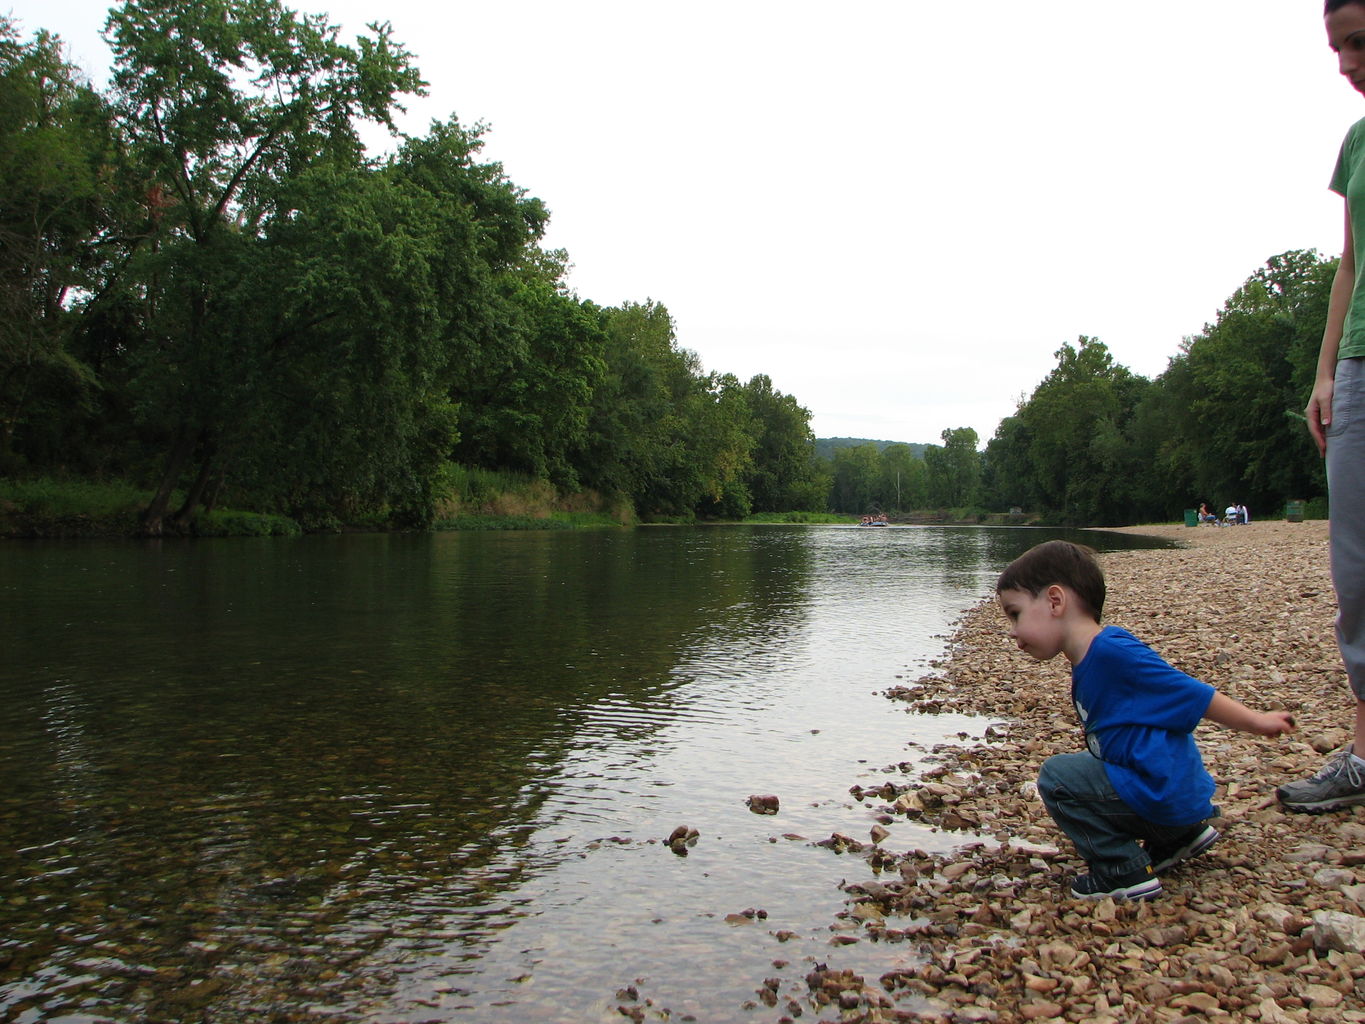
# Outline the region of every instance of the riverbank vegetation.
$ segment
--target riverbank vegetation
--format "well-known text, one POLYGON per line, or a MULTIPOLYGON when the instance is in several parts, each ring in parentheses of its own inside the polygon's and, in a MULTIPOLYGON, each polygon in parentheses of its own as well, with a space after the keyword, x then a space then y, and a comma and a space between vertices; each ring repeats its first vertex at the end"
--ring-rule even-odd
POLYGON ((483 470, 522 477, 589 507, 553 511, 649 520, 819 507, 825 498, 806 410, 760 374, 747 381, 703 368, 694 354, 678 347, 668 309, 650 300, 607 307, 569 293, 563 282, 568 255, 540 247, 549 212, 493 163, 480 159, 483 129, 451 118, 381 158, 368 156, 359 136, 362 123, 392 127, 400 102, 425 87, 407 51, 381 26, 348 47, 324 18, 300 17, 275 2, 202 4, 134 2, 113 10, 106 28, 116 62, 107 92, 85 83, 47 33, 24 40, 11 20, 0 18, 0 220, 0 303, 0 473, 8 480, 126 481, 140 492, 139 529, 148 534, 191 531, 203 515, 226 506, 288 517, 308 530, 355 524, 422 527, 467 516, 540 514, 481 506, 516 503, 517 487, 473 500, 483 470))
POLYGON ((833 451, 833 507, 853 512, 866 505, 899 508, 975 505, 997 513, 1016 508, 1047 522, 1083 525, 1119 525, 1180 520, 1184 511, 1205 502, 1218 511, 1237 501, 1264 517, 1281 517, 1287 501, 1302 500, 1309 516, 1326 516, 1325 470, 1306 430, 1302 411, 1311 387, 1336 261, 1310 251, 1291 251, 1271 258, 1240 287, 1200 334, 1185 339, 1163 373, 1151 381, 1119 365, 1101 340, 1084 336, 1057 349, 1054 368, 998 427, 981 452, 971 429, 950 430, 917 461, 905 445, 844 447, 833 451))
POLYGON ((761 373, 744 382, 679 347, 669 310, 652 298, 605 307, 566 288, 567 253, 541 246, 549 210, 481 155, 484 128, 451 117, 420 136, 397 135, 393 115, 425 86, 408 53, 383 25, 347 46, 324 16, 298 16, 275 1, 198 4, 133 0, 112 10, 106 31, 115 56, 109 88, 97 90, 65 59, 58 39, 0 16, 0 475, 5 532, 43 531, 56 519, 145 534, 571 523, 685 522, 770 515, 965 510, 1001 515, 1017 508, 1034 521, 1110 524, 1176 519, 1184 507, 1241 501, 1262 514, 1326 493, 1321 466, 1300 422, 1335 262, 1300 251, 1271 258, 1153 381, 1129 372, 1093 337, 1060 346, 1055 367, 984 445, 973 428, 944 428, 937 445, 831 441, 818 451, 807 409, 761 373), (14 487, 46 488, 69 503, 93 480, 105 489, 70 511, 14 487), (394 130, 394 151, 374 157, 361 141, 365 123, 394 130))

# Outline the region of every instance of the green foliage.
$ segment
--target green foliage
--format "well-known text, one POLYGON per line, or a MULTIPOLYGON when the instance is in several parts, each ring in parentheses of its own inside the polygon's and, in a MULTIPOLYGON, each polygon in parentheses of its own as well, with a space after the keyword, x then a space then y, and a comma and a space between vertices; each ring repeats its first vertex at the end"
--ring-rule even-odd
MULTIPOLYGON (((811 436, 809 411, 769 379, 704 370, 695 354, 679 347, 667 307, 653 300, 601 308, 564 287, 567 254, 540 248, 549 213, 482 153, 484 128, 449 117, 382 160, 368 159, 359 140, 362 121, 386 125, 424 82, 386 25, 344 45, 325 17, 298 15, 275 0, 127 0, 107 21, 116 66, 105 95, 86 84, 46 33, 23 41, 9 18, 0 18, 0 474, 120 477, 145 486, 105 514, 97 496, 25 506, 8 497, 10 515, 127 517, 142 506, 145 530, 247 532, 284 528, 220 508, 249 509, 312 529, 423 527, 439 522, 546 524, 561 514, 671 523, 766 514, 1023 507, 1032 518, 1093 525, 1171 518, 1201 500, 1267 509, 1325 494, 1325 479, 1299 416, 1312 376, 1335 264, 1310 252, 1285 252, 1260 267, 1154 382, 1131 374, 1093 337, 1060 347, 1052 370, 979 452, 971 428, 945 428, 939 446, 811 436)), ((96 529, 76 518, 62 530, 96 529)))
MULTIPOLYGON (((128 0, 109 15, 106 33, 114 54, 113 87, 102 96, 81 81, 48 35, 22 43, 8 18, 0 21, 0 315, 0 472, 36 473, 53 466, 154 482, 142 517, 148 534, 208 526, 219 503, 290 517, 312 531, 349 524, 421 526, 459 514, 518 515, 545 502, 539 490, 448 479, 448 464, 519 474, 553 490, 591 494, 618 519, 741 516, 754 508, 824 507, 827 473, 810 458, 809 413, 762 375, 743 385, 731 375, 704 372, 695 354, 677 348, 669 312, 654 301, 607 310, 569 294, 562 284, 568 256, 540 248, 547 208, 481 156, 483 128, 439 121, 382 161, 365 157, 360 122, 392 126, 401 99, 424 89, 410 56, 382 25, 347 46, 324 16, 300 16, 275 0, 128 0)), ((251 530, 235 518, 213 529, 251 530)))
POLYGON ((145 499, 145 490, 125 481, 100 482, 87 480, 66 480, 46 477, 25 480, 0 478, 0 501, 6 502, 27 513, 55 516, 84 514, 89 515, 104 515, 136 511, 145 499))
MULTIPOLYGON (((906 444, 903 442, 847 437, 818 438, 815 443, 815 455, 823 460, 832 460, 836 451, 842 448, 857 447, 867 444, 873 444, 880 452, 892 445, 906 444)), ((915 459, 922 459, 928 444, 910 443, 906 445, 915 459)))
POLYGON ((849 518, 846 514, 822 512, 791 511, 779 513, 775 512, 750 514, 742 522, 756 524, 846 524, 849 518))
POLYGON ((1324 493, 1323 468, 1299 414, 1311 385, 1317 349, 1324 327, 1335 263, 1310 252, 1290 252, 1272 258, 1229 299, 1215 322, 1189 341, 1159 383, 1165 393, 1154 414, 1184 439, 1163 451, 1169 470, 1195 493, 1222 504, 1239 499, 1253 508, 1278 506, 1288 495, 1324 493))
POLYGON ((840 445, 832 448, 833 458, 830 464, 829 506, 836 511, 857 515, 886 511, 896 511, 928 507, 931 501, 928 455, 936 446, 875 442, 869 441, 855 446, 840 445))
POLYGON ((10 19, 0 15, 0 208, 0 472, 59 461, 68 423, 89 415, 98 384, 89 366, 73 355, 70 342, 78 321, 67 306, 72 295, 94 285, 99 259, 97 241, 110 222, 110 206, 104 191, 115 154, 112 128, 103 101, 62 56, 58 40, 44 31, 23 43, 10 19))
POLYGON ((299 536, 302 532, 300 525, 289 517, 231 510, 215 510, 197 515, 193 521, 193 531, 197 536, 210 537, 287 536, 299 536))
POLYGON ((981 456, 977 449, 978 435, 973 428, 944 429, 942 433, 943 446, 929 446, 925 453, 926 483, 930 505, 939 507, 952 506, 964 506, 975 501, 978 495, 981 476, 981 456))
POLYGON ((983 489, 991 506, 1001 509, 1018 506, 1053 522, 1102 525, 1173 520, 1203 500, 1218 508, 1238 500, 1255 510, 1281 510, 1288 497, 1321 496, 1326 490, 1322 467, 1299 413, 1310 387, 1337 261, 1297 250, 1270 258, 1225 304, 1214 323, 1186 342, 1161 376, 1150 382, 1115 364, 1102 342, 1086 337, 1057 351, 1058 365, 1011 416, 1002 421, 986 450, 983 489))
POLYGON ((434 525, 435 529, 443 531, 547 530, 620 528, 621 523, 606 514, 598 513, 556 513, 546 516, 514 515, 464 514, 438 520, 434 525))
POLYGON ((1124 461, 1134 457, 1126 432, 1145 382, 1114 362, 1106 346, 1098 340, 1081 335, 1076 346, 1065 344, 1056 352, 1057 365, 1014 415, 1002 422, 986 450, 984 475, 991 505, 1045 511, 1060 523, 1121 523, 1133 503, 1131 467, 1124 461))
POLYGON ((456 502, 460 505, 478 507, 492 502, 505 493, 518 491, 533 483, 533 478, 525 474, 444 463, 439 471, 436 484, 443 500, 456 502))

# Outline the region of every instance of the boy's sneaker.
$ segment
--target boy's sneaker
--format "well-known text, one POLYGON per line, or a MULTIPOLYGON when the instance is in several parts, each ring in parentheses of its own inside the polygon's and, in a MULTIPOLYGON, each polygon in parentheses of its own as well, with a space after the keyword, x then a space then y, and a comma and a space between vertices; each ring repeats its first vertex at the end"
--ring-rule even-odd
POLYGON ((1365 769, 1355 760, 1351 748, 1348 747, 1336 753, 1318 773, 1308 779, 1282 785, 1277 790, 1279 801, 1287 810, 1311 813, 1319 813, 1358 804, 1365 804, 1365 769))
POLYGON ((1210 826, 1201 824, 1195 826, 1183 837, 1170 846, 1148 845, 1148 852, 1152 862, 1152 871, 1157 874, 1165 873, 1181 863, 1199 856, 1205 852, 1220 838, 1220 834, 1210 826))
POLYGON ((1092 899, 1111 897, 1117 900, 1150 900, 1162 895, 1162 884, 1160 879, 1147 868, 1114 879, 1104 878, 1094 874, 1079 875, 1073 880, 1070 891, 1073 897, 1092 899))

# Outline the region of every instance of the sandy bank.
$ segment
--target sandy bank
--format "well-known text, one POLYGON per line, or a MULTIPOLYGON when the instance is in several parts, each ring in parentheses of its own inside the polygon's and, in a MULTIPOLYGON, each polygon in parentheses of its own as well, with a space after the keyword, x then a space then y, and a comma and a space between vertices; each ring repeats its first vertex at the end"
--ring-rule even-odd
MULTIPOLYGON (((1147 905, 1095 903, 1063 897, 1065 882, 1083 866, 1031 791, 1039 763, 1053 752, 1079 749, 1080 732, 1069 702, 1068 668, 1063 659, 1037 664, 1015 649, 992 602, 965 615, 943 670, 898 693, 920 711, 955 710, 995 719, 984 743, 939 749, 942 762, 924 777, 888 773, 886 785, 861 797, 874 813, 901 814, 963 833, 964 849, 947 857, 869 846, 862 851, 875 870, 865 882, 850 881, 848 921, 862 938, 906 943, 905 968, 864 982, 856 1008, 845 994, 841 1019, 989 1021, 1365 1021, 1365 961, 1356 942, 1349 952, 1327 949, 1312 920, 1323 911, 1365 915, 1365 808, 1318 817, 1281 813, 1273 797, 1276 784, 1317 770, 1325 752, 1343 743, 1351 699, 1333 642, 1334 597, 1328 576, 1327 524, 1267 522, 1236 528, 1145 527, 1131 531, 1171 537, 1189 546, 1178 550, 1120 552, 1102 556, 1110 585, 1105 621, 1128 627, 1176 665, 1254 707, 1293 709, 1301 728, 1295 736, 1271 741, 1204 724, 1198 738, 1219 789, 1222 839, 1209 853, 1167 875, 1165 897, 1147 905)), ((853 988, 851 977, 810 979, 815 994, 853 988)))

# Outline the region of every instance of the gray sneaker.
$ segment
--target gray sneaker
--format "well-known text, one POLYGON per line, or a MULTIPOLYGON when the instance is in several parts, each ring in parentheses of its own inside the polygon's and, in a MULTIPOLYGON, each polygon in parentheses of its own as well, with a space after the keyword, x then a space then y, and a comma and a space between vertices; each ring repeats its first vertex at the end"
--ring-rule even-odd
POLYGON ((1365 770, 1353 759, 1351 747, 1336 753, 1318 773, 1308 779, 1285 784, 1276 790, 1279 800, 1286 810, 1317 813, 1365 803, 1365 770))

